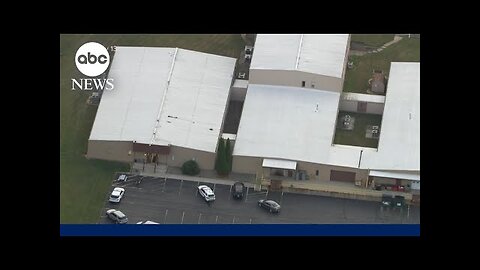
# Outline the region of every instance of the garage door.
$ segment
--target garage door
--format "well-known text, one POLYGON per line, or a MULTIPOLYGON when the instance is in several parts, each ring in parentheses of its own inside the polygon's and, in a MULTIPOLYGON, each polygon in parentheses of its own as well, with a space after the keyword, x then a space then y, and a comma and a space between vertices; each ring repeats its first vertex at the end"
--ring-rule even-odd
POLYGON ((355 172, 351 172, 341 171, 331 170, 330 179, 331 181, 350 182, 355 182, 355 172))

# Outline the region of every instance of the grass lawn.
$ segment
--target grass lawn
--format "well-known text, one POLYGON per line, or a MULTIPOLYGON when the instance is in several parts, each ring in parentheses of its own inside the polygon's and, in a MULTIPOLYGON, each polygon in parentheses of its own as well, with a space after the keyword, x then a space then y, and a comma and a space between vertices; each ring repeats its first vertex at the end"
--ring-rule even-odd
MULTIPOLYGON (((334 141, 334 144, 338 144, 360 146, 368 147, 377 148, 378 144, 378 139, 365 138, 366 128, 367 125, 376 125, 380 126, 382 117, 381 115, 366 114, 354 113, 350 112, 340 111, 338 115, 339 118, 347 114, 355 118, 354 130, 346 130, 336 129, 334 141)), ((381 130, 380 135, 381 137, 381 130)))
POLYGON ((380 47, 384 44, 394 39, 394 34, 352 34, 351 37, 351 41, 356 42, 364 43, 365 45, 373 47, 380 47))
POLYGON ((60 42, 60 180, 60 223, 96 223, 99 217, 101 209, 110 190, 114 172, 128 170, 128 164, 95 160, 88 160, 84 158, 87 148, 87 142, 96 113, 97 107, 87 105, 86 101, 89 95, 89 91, 71 91, 71 78, 83 78, 76 68, 74 62, 74 56, 78 48, 87 41, 95 41, 107 46, 114 45, 139 46, 177 47, 238 58, 243 47, 244 43, 239 33, 234 35, 60 35, 60 42))
POLYGON ((391 62, 420 62, 420 39, 410 38, 405 38, 400 41, 390 46, 378 53, 367 54, 362 56, 351 56, 350 58, 354 63, 354 69, 347 69, 343 91, 348 92, 367 93, 368 85, 368 81, 371 77, 373 70, 383 70, 388 76, 391 62))

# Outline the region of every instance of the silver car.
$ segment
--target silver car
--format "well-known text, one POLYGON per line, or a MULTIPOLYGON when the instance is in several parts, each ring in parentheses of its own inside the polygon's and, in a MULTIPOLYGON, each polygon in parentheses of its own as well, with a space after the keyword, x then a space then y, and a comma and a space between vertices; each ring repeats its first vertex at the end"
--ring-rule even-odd
POLYGON ((108 209, 106 213, 108 217, 116 223, 119 224, 126 224, 128 221, 128 219, 125 214, 118 210, 114 209, 108 209))

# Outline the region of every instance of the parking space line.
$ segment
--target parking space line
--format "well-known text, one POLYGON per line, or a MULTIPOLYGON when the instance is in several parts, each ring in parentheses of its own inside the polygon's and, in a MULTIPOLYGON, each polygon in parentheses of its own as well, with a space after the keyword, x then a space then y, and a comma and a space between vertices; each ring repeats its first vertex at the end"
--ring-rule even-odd
POLYGON ((409 213, 410 205, 408 205, 407 208, 407 221, 409 218, 409 213))
POLYGON ((183 178, 181 181, 181 183, 179 189, 178 195, 180 195, 181 190, 183 182, 183 178))
POLYGON ((216 216, 216 220, 215 224, 217 224, 218 220, 218 215, 216 216))
POLYGON ((168 213, 168 209, 166 209, 166 211, 164 219, 164 225, 166 222, 167 215, 168 213))
POLYGON ((182 225, 183 223, 185 213, 185 211, 183 211, 181 223, 182 225))
POLYGON ((250 188, 247 187, 246 197, 245 198, 245 202, 247 202, 248 198, 248 192, 250 188))
POLYGON ((250 217, 250 224, 252 224, 252 219, 250 217))
POLYGON ((232 224, 236 223, 235 222, 235 215, 233 218, 232 224))
POLYGON ((200 220, 202 215, 201 212, 199 215, 198 224, 200 224, 200 220))

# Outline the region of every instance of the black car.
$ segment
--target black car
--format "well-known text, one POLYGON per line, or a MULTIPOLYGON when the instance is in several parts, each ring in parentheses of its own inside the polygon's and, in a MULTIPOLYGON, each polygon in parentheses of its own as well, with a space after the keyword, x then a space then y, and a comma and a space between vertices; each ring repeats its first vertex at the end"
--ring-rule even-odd
POLYGON ((393 207, 401 208, 405 206, 405 200, 404 196, 395 195, 397 196, 395 196, 383 194, 382 197, 382 205, 386 206, 393 207))
POLYGON ((233 198, 238 199, 242 199, 244 195, 245 190, 245 186, 244 184, 240 182, 237 182, 233 184, 232 190, 232 194, 233 198))
POLYGON ((278 203, 272 200, 263 200, 263 199, 258 201, 258 206, 259 206, 268 210, 269 210, 270 213, 277 213, 279 212, 281 207, 280 206, 278 203))

